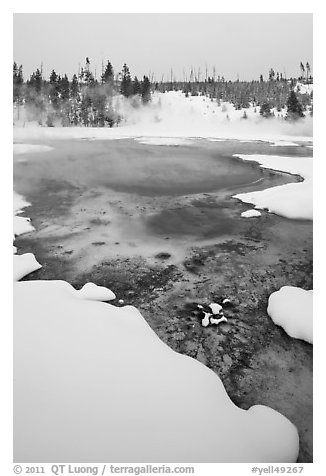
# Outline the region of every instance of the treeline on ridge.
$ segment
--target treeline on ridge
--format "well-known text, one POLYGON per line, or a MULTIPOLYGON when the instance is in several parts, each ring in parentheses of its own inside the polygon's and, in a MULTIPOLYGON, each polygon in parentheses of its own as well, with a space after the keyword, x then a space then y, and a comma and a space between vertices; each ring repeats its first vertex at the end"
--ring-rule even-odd
POLYGON ((84 67, 69 80, 66 74, 61 76, 53 70, 48 80, 43 77, 42 69, 37 69, 28 80, 24 80, 22 65, 13 64, 13 99, 16 120, 20 119, 21 108, 25 111, 27 121, 37 120, 39 124, 51 127, 56 125, 69 126, 80 125, 98 127, 112 127, 119 124, 123 118, 115 100, 119 94, 130 99, 130 104, 135 108, 149 103, 153 92, 182 91, 188 96, 205 96, 218 103, 228 102, 233 104, 236 109, 245 109, 251 106, 260 107, 260 114, 267 118, 271 116, 273 107, 279 112, 286 107, 291 114, 291 118, 303 117, 305 109, 312 115, 312 93, 308 94, 294 93, 294 88, 298 81, 307 84, 313 83, 308 62, 306 68, 300 63, 302 74, 299 78, 287 79, 281 74, 271 69, 267 81, 261 75, 259 80, 247 81, 228 81, 222 76, 205 77, 202 81, 199 76, 191 74, 189 78, 179 82, 171 76, 171 80, 158 82, 146 75, 140 81, 136 76, 132 77, 128 66, 124 64, 120 73, 115 74, 111 63, 108 60, 99 80, 95 78, 90 68, 90 61, 87 56, 84 67))

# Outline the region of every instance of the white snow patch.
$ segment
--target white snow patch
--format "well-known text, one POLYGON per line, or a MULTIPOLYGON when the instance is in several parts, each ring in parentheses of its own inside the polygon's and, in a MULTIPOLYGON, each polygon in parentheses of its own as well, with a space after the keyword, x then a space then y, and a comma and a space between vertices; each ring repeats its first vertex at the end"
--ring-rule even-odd
POLYGON ((21 255, 14 254, 13 259, 13 280, 18 281, 24 277, 25 275, 29 274, 34 271, 41 268, 42 266, 35 258, 34 254, 30 253, 26 253, 21 255))
MULTIPOLYGON (((16 236, 33 231, 34 229, 28 217, 22 217, 16 215, 22 213, 24 208, 30 205, 22 196, 14 192, 13 195, 13 239, 14 241, 16 236)), ((20 256, 14 257, 14 269, 13 276, 14 280, 18 280, 26 274, 33 271, 39 268, 35 267, 37 266, 41 267, 32 254, 30 253, 20 256), (29 272, 25 271, 29 269, 31 270, 29 272), (25 255, 25 258, 21 257, 25 255), (33 260, 31 256, 33 256, 33 260)), ((17 252, 17 247, 13 245, 13 254, 15 255, 17 252)))
POLYGON ((213 314, 204 312, 204 318, 202 320, 201 324, 203 327, 207 327, 210 323, 210 316, 213 314))
POLYGON ((210 309, 211 309, 213 314, 215 315, 220 313, 221 310, 222 312, 222 308, 223 309, 221 305, 217 303, 212 303, 210 304, 209 305, 210 309))
MULTIPOLYGON (((28 217, 22 217, 16 215, 22 213, 24 208, 30 205, 22 196, 15 192, 13 192, 13 240, 15 240, 15 237, 24 233, 30 232, 34 230, 34 227, 32 226, 28 217)), ((42 265, 36 260, 35 256, 31 253, 26 253, 22 255, 16 255, 17 251, 17 247, 13 245, 13 280, 17 281, 26 275, 42 267, 42 265)))
POLYGON ((34 227, 32 226, 28 217, 24 217, 16 216, 22 213, 24 208, 31 205, 20 195, 15 192, 13 194, 13 215, 14 213, 13 222, 13 227, 14 237, 34 230, 34 227))
POLYGON ((280 326, 285 330, 288 335, 295 338, 304 340, 310 343, 313 343, 313 291, 311 290, 307 291, 297 287, 285 286, 278 291, 271 294, 269 298, 267 312, 275 324, 280 326))
POLYGON ((46 145, 34 144, 15 143, 17 144, 13 144, 13 152, 15 155, 22 154, 31 153, 44 152, 54 150, 54 148, 46 145))
POLYGON ((227 318, 225 316, 221 316, 223 317, 217 318, 217 319, 212 317, 210 320, 210 323, 214 325, 217 325, 221 323, 222 322, 227 322, 227 318))
POLYGON ((60 281, 28 281, 14 283, 15 312, 14 385, 14 461, 73 461, 77 462, 94 461, 154 462, 161 461, 184 462, 222 462, 289 463, 297 460, 299 442, 297 429, 286 417, 268 407, 257 405, 247 411, 239 408, 229 398, 219 377, 212 371, 194 359, 174 352, 159 339, 136 309, 129 306, 118 308, 106 303, 80 300, 67 283, 60 281))
POLYGON ((33 231, 34 229, 30 221, 30 218, 26 217, 14 216, 13 219, 14 235, 16 236, 33 231))
POLYGON ((249 155, 235 154, 234 156, 244 160, 255 161, 259 163, 261 167, 301 176, 305 181, 298 183, 291 183, 259 191, 239 194, 232 196, 246 203, 254 204, 257 209, 266 209, 270 212, 293 219, 307 219, 312 220, 313 216, 313 165, 312 158, 308 157, 292 157, 268 155, 249 155))
POLYGON ((79 299, 81 299, 99 301, 110 301, 116 299, 115 295, 112 291, 105 287, 96 285, 96 284, 89 282, 84 285, 81 290, 77 291, 79 299))
POLYGON ((294 90, 296 93, 305 94, 311 94, 312 91, 313 93, 313 84, 306 84, 299 82, 298 81, 294 88, 294 90))
POLYGON ((261 216, 261 212, 258 212, 260 211, 254 209, 250 209, 250 210, 245 211, 241 213, 241 217, 243 217, 248 218, 261 216))
POLYGON ((25 207, 30 206, 30 203, 25 200, 22 196, 15 192, 13 192, 13 209, 14 215, 18 213, 21 213, 25 207))

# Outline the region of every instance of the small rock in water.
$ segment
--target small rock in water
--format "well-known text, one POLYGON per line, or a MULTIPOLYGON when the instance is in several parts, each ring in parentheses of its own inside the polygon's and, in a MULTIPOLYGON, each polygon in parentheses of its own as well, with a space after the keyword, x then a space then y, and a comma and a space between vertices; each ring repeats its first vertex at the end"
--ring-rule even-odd
POLYGON ((161 252, 157 254, 156 253, 155 258, 159 259, 164 260, 165 260, 169 259, 171 256, 171 254, 166 252, 161 252))
POLYGON ((121 299, 117 302, 121 305, 125 304, 124 303, 124 300, 122 299, 121 299))
POLYGON ((228 298, 224 298, 226 299, 223 299, 222 303, 223 305, 228 304, 232 303, 230 302, 232 301, 228 298))

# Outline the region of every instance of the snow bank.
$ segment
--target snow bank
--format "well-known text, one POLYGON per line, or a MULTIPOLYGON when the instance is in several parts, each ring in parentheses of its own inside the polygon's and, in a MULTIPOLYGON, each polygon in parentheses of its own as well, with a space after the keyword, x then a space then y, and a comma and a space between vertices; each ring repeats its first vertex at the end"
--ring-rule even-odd
POLYGON ((280 326, 292 337, 304 340, 310 343, 313 343, 313 290, 307 291, 297 287, 287 286, 283 286, 280 290, 273 293, 269 298, 267 311, 274 323, 280 326))
POLYGON ((15 192, 13 192, 13 210, 14 214, 21 213, 25 207, 30 206, 30 203, 25 200, 22 196, 15 192))
POLYGON ((119 127, 107 128, 63 127, 14 127, 14 140, 25 141, 34 139, 64 139, 75 138, 92 140, 97 139, 110 139, 141 138, 147 141, 151 138, 184 138, 235 139, 249 141, 266 141, 274 143, 280 140, 287 141, 312 141, 312 118, 308 117, 294 124, 276 117, 268 120, 261 118, 258 108, 251 106, 245 110, 248 118, 243 120, 244 110, 236 110, 231 103, 222 103, 218 105, 217 101, 203 96, 186 97, 181 91, 171 91, 166 93, 155 93, 152 98, 152 102, 146 106, 132 107, 130 101, 120 96, 115 98, 114 105, 121 115, 127 119, 119 127))
POLYGON ((27 217, 14 216, 13 220, 14 232, 16 236, 33 231, 35 229, 34 228, 31 223, 29 218, 27 217))
POLYGON ((244 160, 255 161, 259 163, 261 167, 301 176, 305 181, 298 183, 291 183, 259 191, 239 194, 232 196, 246 203, 254 204, 257 209, 266 209, 270 212, 292 219, 307 219, 312 220, 313 216, 313 173, 312 158, 302 157, 291 157, 268 155, 234 155, 244 160))
POLYGON ((35 256, 31 253, 26 253, 22 255, 18 255, 14 254, 13 259, 13 281, 17 281, 21 279, 28 274, 42 267, 42 265, 36 260, 35 256))
POLYGON ((217 375, 196 360, 174 352, 159 339, 136 309, 129 306, 118 308, 105 303, 80 300, 67 283, 60 281, 26 281, 14 284, 15 313, 14 326, 15 337, 14 360, 14 460, 29 462, 69 461, 82 462, 105 462, 109 460, 129 462, 273 462, 278 463, 295 462, 298 454, 298 432, 292 423, 279 413, 265 406, 253 406, 248 411, 238 408, 230 399, 217 375))
POLYGON ((250 209, 250 210, 245 211, 241 213, 241 217, 243 217, 248 218, 261 216, 261 212, 258 212, 260 211, 254 209, 250 209))
POLYGON ((81 299, 99 301, 110 301, 116 299, 115 295, 112 291, 105 287, 96 285, 97 284, 91 283, 89 282, 84 285, 81 290, 77 291, 78 293, 78 297, 81 299))
POLYGON ((17 155, 20 154, 32 153, 43 152, 54 150, 53 147, 47 146, 48 145, 28 144, 13 144, 13 153, 17 155))
POLYGON ((14 192, 13 197, 13 215, 14 213, 13 222, 13 227, 14 237, 31 231, 35 229, 34 228, 31 223, 29 217, 24 217, 16 216, 23 212, 23 209, 31 205, 22 197, 22 196, 14 192))
MULTIPOLYGON (((21 279, 26 275, 42 267, 42 265, 36 260, 35 256, 31 253, 26 253, 22 255, 16 255, 17 251, 17 247, 13 246, 13 280, 17 281, 21 279)), ((13 197, 13 210, 14 214, 13 221, 13 229, 14 237, 24 233, 26 233, 34 230, 34 227, 32 226, 28 217, 24 217, 16 216, 16 214, 22 213, 24 208, 30 205, 22 196, 14 192, 13 197)))
MULTIPOLYGON (((42 265, 36 260, 35 256, 31 253, 26 253, 22 255, 16 255, 17 249, 14 245, 13 250, 14 255, 13 258, 13 280, 17 281, 21 279, 26 275, 42 267, 42 265)), ((31 205, 21 196, 15 192, 13 194, 13 211, 14 215, 13 220, 13 231, 14 237, 29 232, 33 231, 34 229, 28 217, 22 217, 15 215, 21 213, 22 213, 24 208, 31 205)))

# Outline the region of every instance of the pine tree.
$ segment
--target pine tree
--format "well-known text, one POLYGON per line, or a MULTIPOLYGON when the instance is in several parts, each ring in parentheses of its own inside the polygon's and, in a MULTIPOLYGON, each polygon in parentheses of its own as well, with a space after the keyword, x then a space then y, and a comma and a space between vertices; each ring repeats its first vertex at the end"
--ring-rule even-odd
POLYGON ((151 85, 148 77, 144 75, 143 80, 141 86, 141 91, 142 101, 145 105, 146 104, 151 100, 151 85))
POLYGON ((296 95, 294 91, 295 90, 291 90, 286 104, 287 106, 287 112, 286 119, 291 120, 297 120, 303 117, 304 117, 303 108, 296 95))
POLYGON ((59 83, 59 88, 61 99, 64 102, 68 100, 69 98, 69 93, 70 87, 69 80, 66 74, 61 78, 61 80, 59 83))
POLYGON ((42 75, 41 71, 37 68, 36 72, 33 72, 30 78, 29 84, 34 88, 37 93, 40 93, 42 89, 42 85, 43 81, 42 79, 42 75))
POLYGON ((272 81, 273 81, 275 76, 275 72, 272 67, 269 72, 269 80, 272 81))
POLYGON ((272 113, 271 112, 271 107, 269 102, 265 102, 261 105, 260 110, 260 115, 265 118, 267 118, 271 117, 272 113))
POLYGON ((306 81, 308 84, 308 78, 310 74, 311 69, 310 66, 309 62, 307 62, 306 65, 306 81))
POLYGON ((56 73, 55 70, 52 70, 49 80, 50 89, 49 92, 49 98, 52 105, 56 110, 59 106, 59 84, 58 79, 59 81, 59 77, 56 73))
POLYGON ((105 70, 102 75, 101 77, 101 81, 103 85, 105 83, 108 84, 112 84, 113 86, 114 78, 114 71, 112 65, 108 59, 107 64, 105 70))
POLYGON ((132 82, 132 95, 140 95, 141 93, 141 85, 137 77, 138 76, 135 76, 133 81, 132 82))
POLYGON ((90 70, 90 60, 87 56, 85 62, 85 67, 81 69, 79 77, 80 81, 90 87, 94 86, 95 84, 95 79, 93 74, 90 70))
POLYGON ((78 97, 79 89, 78 79, 76 75, 77 74, 74 74, 71 82, 70 89, 70 94, 71 98, 75 99, 78 97))
POLYGON ((132 94, 132 83, 131 78, 130 71, 127 65, 125 64, 124 63, 123 68, 121 74, 121 82, 120 91, 123 96, 128 97, 132 94))
POLYGON ((14 102, 19 102, 22 93, 21 89, 24 81, 23 78, 23 72, 22 65, 19 66, 19 69, 16 63, 17 62, 14 62, 13 67, 13 98, 14 102))
POLYGON ((303 63, 301 61, 300 63, 301 77, 303 81, 304 78, 305 68, 303 63))

